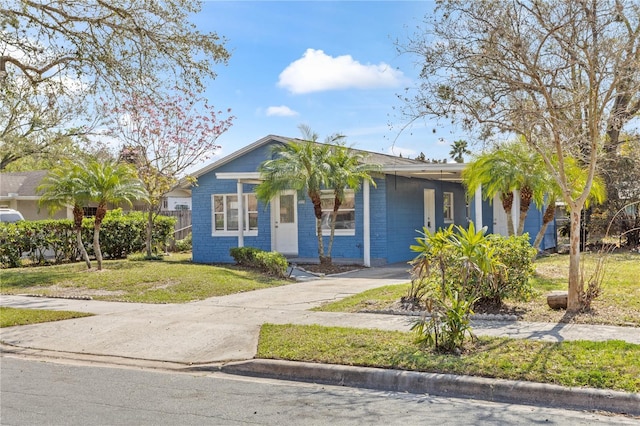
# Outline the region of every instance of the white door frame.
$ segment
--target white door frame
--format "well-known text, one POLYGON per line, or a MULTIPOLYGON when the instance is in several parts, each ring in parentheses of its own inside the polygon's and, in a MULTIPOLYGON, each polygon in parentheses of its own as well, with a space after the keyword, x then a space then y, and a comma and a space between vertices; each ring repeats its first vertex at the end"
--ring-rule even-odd
POLYGON ((271 241, 272 251, 277 251, 286 255, 298 255, 298 223, 297 200, 297 192, 292 190, 282 191, 282 192, 271 200, 271 241), (293 223, 284 224, 280 223, 280 197, 283 195, 293 195, 293 200, 292 204, 293 212, 293 223))

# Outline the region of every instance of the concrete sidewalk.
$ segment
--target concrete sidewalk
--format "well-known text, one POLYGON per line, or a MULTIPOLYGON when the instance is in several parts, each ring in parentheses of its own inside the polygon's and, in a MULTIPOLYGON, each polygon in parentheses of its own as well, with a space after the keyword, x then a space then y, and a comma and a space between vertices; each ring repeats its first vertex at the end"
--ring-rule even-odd
MULTIPOLYGON (((7 345, 19 348, 80 354, 177 363, 188 365, 207 364, 251 359, 255 356, 260 326, 265 323, 287 324, 310 324, 408 331, 416 317, 395 315, 313 312, 308 309, 380 286, 408 282, 409 276, 406 265, 394 265, 381 268, 373 268, 332 277, 304 281, 289 285, 220 297, 184 304, 158 305, 15 296, 0 296, 0 306, 93 312, 95 316, 62 321, 0 329, 0 340, 7 345)), ((511 321, 484 321, 474 321, 474 331, 477 335, 504 336, 552 341, 575 340, 600 340, 617 339, 640 344, 640 329, 636 328, 567 324, 531 323, 511 321)))

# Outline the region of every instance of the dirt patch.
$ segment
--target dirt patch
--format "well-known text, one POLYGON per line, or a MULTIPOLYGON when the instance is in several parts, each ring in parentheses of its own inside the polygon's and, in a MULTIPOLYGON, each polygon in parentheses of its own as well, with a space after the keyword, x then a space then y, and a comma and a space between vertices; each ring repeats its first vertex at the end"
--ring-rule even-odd
POLYGON ((105 296, 120 296, 125 294, 125 292, 120 290, 116 291, 112 291, 100 289, 79 288, 73 287, 67 287, 56 285, 45 287, 30 287, 24 288, 21 292, 25 294, 40 294, 46 296, 62 298, 96 297, 105 296))
POLYGON ((333 264, 329 265, 313 264, 298 264, 296 266, 306 271, 316 274, 332 275, 351 271, 363 269, 363 265, 349 265, 333 264))

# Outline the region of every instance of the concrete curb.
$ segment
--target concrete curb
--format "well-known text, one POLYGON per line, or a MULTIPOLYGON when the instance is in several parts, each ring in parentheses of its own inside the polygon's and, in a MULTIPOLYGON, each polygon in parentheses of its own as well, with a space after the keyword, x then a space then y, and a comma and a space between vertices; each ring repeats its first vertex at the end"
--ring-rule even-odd
POLYGON ((620 414, 640 415, 640 394, 606 390, 579 388, 568 388, 557 385, 489 378, 428 373, 372 368, 285 361, 257 359, 224 364, 220 369, 223 373, 295 381, 299 381, 391 391, 478 399, 490 401, 544 406, 578 410, 603 411, 620 414))

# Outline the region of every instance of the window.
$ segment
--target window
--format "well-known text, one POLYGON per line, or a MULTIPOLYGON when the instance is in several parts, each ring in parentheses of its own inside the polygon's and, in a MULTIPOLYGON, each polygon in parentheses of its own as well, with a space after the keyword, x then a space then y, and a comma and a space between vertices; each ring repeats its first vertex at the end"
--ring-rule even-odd
MULTIPOLYGON (((213 212, 213 236, 229 236, 238 235, 238 199, 237 194, 221 194, 212 196, 213 212)), ((244 235, 253 236, 257 235, 258 227, 258 204, 255 194, 244 194, 244 235)))
MULTIPOLYGON (((339 207, 336 219, 335 234, 344 236, 355 235, 355 195, 353 191, 345 191, 345 198, 339 207)), ((333 212, 335 196, 333 191, 326 190, 321 192, 322 220, 322 225, 323 235, 330 235, 330 226, 333 212)))
POLYGON ((454 194, 451 192, 443 192, 443 214, 445 222, 454 222, 454 194))
POLYGON ((95 217, 95 216, 97 212, 97 207, 83 207, 83 213, 85 217, 95 217))

